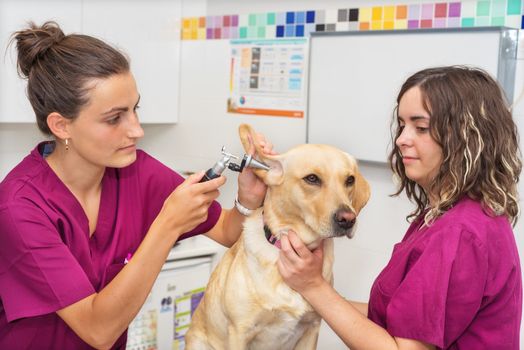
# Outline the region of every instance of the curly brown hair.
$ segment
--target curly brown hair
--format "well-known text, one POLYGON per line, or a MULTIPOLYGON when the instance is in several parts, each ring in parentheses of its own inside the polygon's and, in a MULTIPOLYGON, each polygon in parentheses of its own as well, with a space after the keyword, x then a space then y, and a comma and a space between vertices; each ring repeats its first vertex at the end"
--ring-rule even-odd
POLYGON ((477 68, 462 66, 448 66, 425 69, 409 77, 402 86, 397 98, 397 103, 392 130, 393 148, 389 156, 390 167, 399 180, 397 192, 392 195, 397 196, 405 190, 407 197, 416 203, 417 209, 408 216, 408 220, 425 213, 424 220, 428 225, 451 207, 464 195, 481 202, 489 215, 506 215, 514 226, 519 214, 517 186, 522 166, 521 155, 518 143, 519 135, 504 95, 498 83, 486 72, 477 68), (398 105, 406 92, 413 87, 418 87, 421 91, 424 109, 430 114, 430 135, 442 149, 443 159, 439 170, 426 191, 437 194, 437 199, 430 207, 428 195, 422 187, 406 176, 399 147, 395 143, 401 132, 398 121, 398 105))

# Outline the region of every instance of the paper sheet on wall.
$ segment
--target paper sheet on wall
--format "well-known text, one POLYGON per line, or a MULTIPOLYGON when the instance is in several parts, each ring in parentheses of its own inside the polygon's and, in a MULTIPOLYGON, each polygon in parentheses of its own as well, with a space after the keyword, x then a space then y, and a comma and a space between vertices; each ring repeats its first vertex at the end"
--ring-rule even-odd
POLYGON ((303 118, 307 103, 307 88, 306 79, 308 51, 308 39, 253 40, 231 40, 230 95, 227 105, 228 112, 234 113, 264 115, 303 118))

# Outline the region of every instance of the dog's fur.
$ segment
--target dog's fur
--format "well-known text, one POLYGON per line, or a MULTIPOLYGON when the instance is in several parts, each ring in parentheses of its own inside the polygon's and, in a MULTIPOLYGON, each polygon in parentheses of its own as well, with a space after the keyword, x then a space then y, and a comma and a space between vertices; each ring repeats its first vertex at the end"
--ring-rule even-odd
MULTIPOLYGON (((332 238, 339 236, 353 237, 353 226, 356 217, 369 198, 370 192, 368 183, 361 175, 353 157, 331 146, 306 144, 296 147, 281 155, 263 155, 260 148, 255 145, 260 159, 271 167, 270 171, 258 170, 254 171, 268 186, 263 208, 258 210, 245 220, 243 232, 233 247, 226 252, 223 258, 212 274, 203 299, 192 317, 192 324, 186 336, 186 348, 190 350, 291 349, 315 349, 320 325, 320 317, 300 295, 285 284, 277 268, 279 250, 265 238, 264 223, 276 237, 290 229, 296 232, 309 249, 314 249, 324 239, 324 254, 323 277, 332 283, 333 245, 332 238)), ((256 140, 254 131, 247 125, 241 125, 239 131, 244 149, 249 150, 250 140, 256 140)))

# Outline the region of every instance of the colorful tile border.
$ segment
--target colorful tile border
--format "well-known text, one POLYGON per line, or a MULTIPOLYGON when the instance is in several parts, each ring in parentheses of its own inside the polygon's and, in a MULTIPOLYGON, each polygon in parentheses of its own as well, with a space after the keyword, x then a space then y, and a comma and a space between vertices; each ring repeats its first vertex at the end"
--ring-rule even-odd
POLYGON ((182 19, 181 40, 232 39, 260 39, 293 38, 308 36, 311 32, 336 31, 392 30, 400 29, 439 28, 462 27, 503 26, 524 29, 524 0, 476 0, 472 1, 462 1, 427 3, 404 5, 391 5, 321 10, 277 12, 199 17, 186 17, 182 19))

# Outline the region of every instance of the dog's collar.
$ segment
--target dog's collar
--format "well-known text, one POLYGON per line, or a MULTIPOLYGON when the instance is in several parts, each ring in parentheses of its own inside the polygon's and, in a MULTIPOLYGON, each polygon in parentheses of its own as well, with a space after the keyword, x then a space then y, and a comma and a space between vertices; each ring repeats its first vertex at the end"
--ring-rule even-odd
POLYGON ((264 230, 265 236, 268 242, 276 247, 276 248, 281 249, 281 242, 279 238, 277 236, 273 235, 268 226, 264 224, 264 230))

